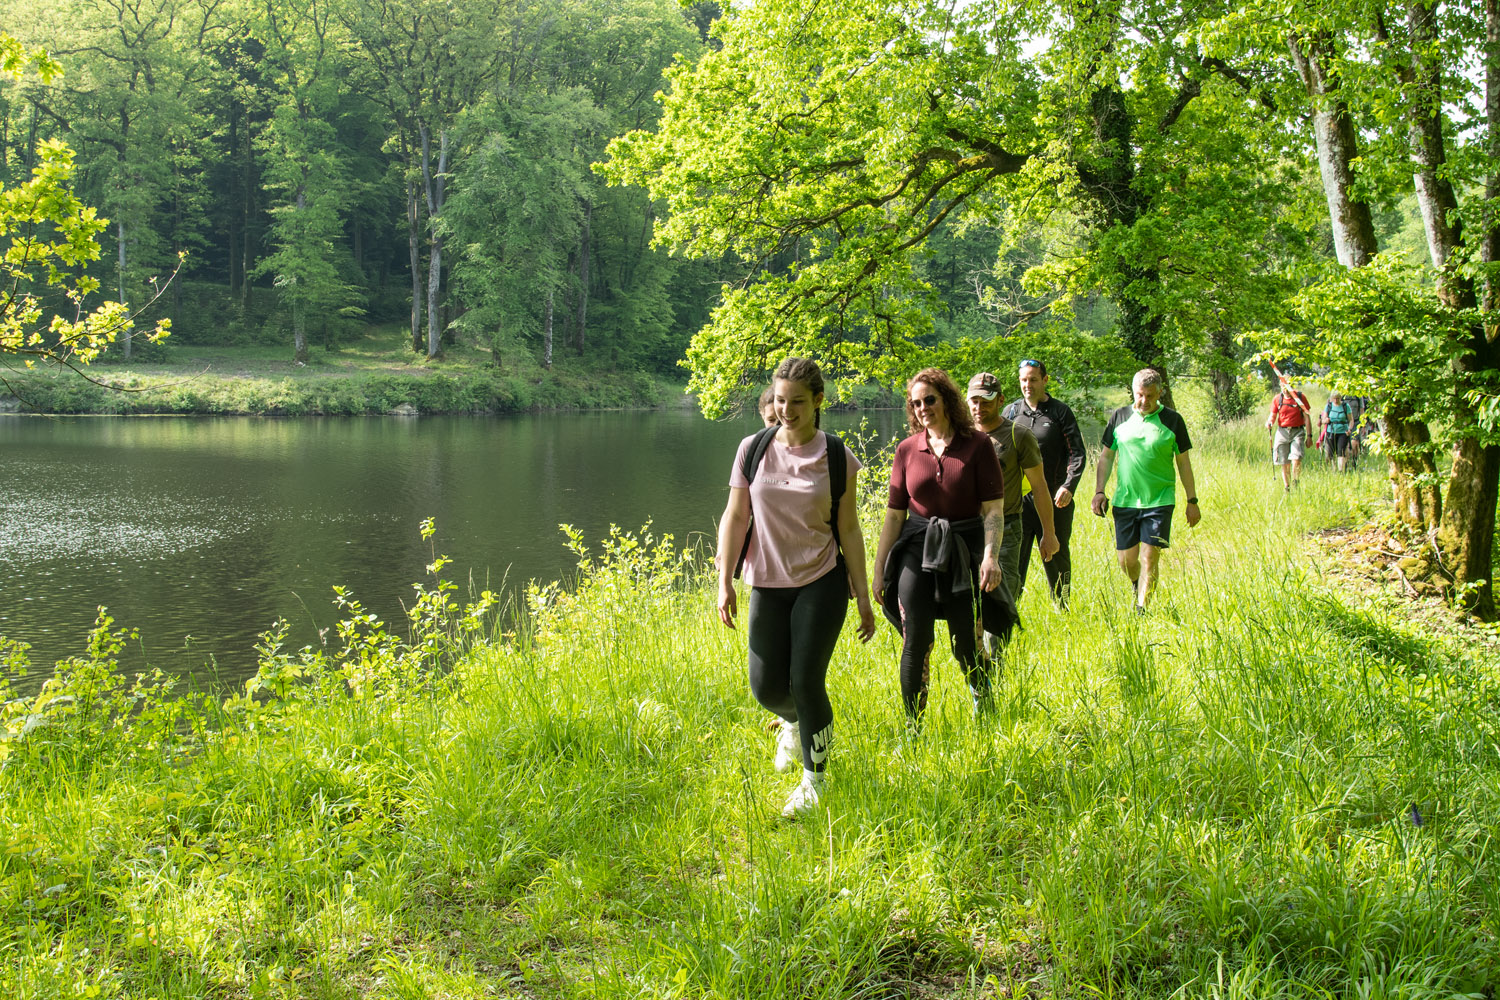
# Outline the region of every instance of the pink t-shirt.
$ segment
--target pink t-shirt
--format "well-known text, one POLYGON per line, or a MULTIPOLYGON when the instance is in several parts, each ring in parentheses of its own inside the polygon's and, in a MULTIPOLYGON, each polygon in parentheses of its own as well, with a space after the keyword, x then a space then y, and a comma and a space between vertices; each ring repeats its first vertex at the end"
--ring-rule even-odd
MULTIPOLYGON (((755 435, 744 438, 737 451, 729 483, 732 488, 749 488, 755 524, 745 559, 745 580, 754 587, 801 587, 816 581, 836 565, 837 552, 830 526, 831 497, 828 479, 827 436, 819 430, 805 446, 789 446, 774 438, 765 452, 753 483, 747 482, 740 469, 755 435)), ((853 475, 862 465, 845 445, 848 474, 853 475)), ((841 507, 854 501, 847 490, 840 500, 841 507)))

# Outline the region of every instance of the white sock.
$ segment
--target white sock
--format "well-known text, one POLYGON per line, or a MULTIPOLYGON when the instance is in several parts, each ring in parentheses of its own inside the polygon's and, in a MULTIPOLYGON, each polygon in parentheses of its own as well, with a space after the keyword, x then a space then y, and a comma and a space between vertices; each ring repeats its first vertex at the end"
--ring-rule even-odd
POLYGON ((822 786, 824 779, 824 772, 815 772, 804 768, 803 777, 803 783, 819 788, 822 786))

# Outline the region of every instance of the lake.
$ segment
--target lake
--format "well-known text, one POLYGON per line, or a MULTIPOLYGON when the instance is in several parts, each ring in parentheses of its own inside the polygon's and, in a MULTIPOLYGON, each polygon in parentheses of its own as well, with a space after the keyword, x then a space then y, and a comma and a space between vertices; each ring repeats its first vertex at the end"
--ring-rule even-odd
MULTIPOLYGON (((0 635, 32 644, 33 674, 19 689, 33 689, 57 659, 81 652, 99 605, 107 606, 118 627, 138 628, 141 640, 121 662, 128 672, 154 665, 208 683, 236 683, 255 671, 253 644, 280 616, 289 620, 293 648, 311 643, 338 618, 331 587, 339 585, 394 626, 405 625, 402 612, 433 553, 418 533, 421 519, 436 518, 436 549, 454 560, 443 574, 466 590, 564 578, 574 565, 557 525, 572 523, 595 549, 612 524, 636 532, 650 520, 653 531, 711 551, 736 443, 759 425, 752 417, 713 423, 688 410, 549 414, 517 417, 237 418, 0 417, 0 635)), ((894 434, 900 411, 865 414, 884 434, 894 434)), ((858 414, 831 414, 829 429, 844 431, 860 423, 858 414)))

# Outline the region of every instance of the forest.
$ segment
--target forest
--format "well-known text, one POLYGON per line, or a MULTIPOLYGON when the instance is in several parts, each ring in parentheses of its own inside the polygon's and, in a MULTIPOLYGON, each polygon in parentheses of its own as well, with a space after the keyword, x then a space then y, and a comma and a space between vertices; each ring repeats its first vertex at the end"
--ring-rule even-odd
MULTIPOLYGON (((430 358, 460 338, 494 352, 570 350, 608 365, 671 371, 689 332, 706 320, 705 287, 717 283, 715 265, 673 260, 649 247, 655 207, 640 188, 611 188, 589 170, 611 137, 655 122, 662 70, 679 53, 688 59, 702 49, 714 8, 657 0, 608 3, 256 3, 186 0, 7 4, 5 29, 27 48, 47 50, 63 72, 48 83, 32 75, 0 82, 0 180, 8 189, 30 176, 48 140, 63 140, 75 155, 74 192, 108 221, 94 273, 109 297, 138 305, 184 260, 154 312, 170 318, 175 343, 282 344, 301 361, 316 346, 334 346, 369 322, 410 322, 413 350, 430 358)), ((135 357, 152 346, 125 336, 114 353, 135 357)))
MULTIPOLYGON (((102 219, 91 279, 124 304, 156 300, 176 343, 282 343, 298 361, 373 322, 408 322, 413 353, 434 360, 455 342, 486 349, 496 366, 550 362, 562 350, 604 368, 667 372, 684 363, 703 411, 722 415, 786 353, 818 356, 838 378, 893 386, 922 363, 1003 367, 1021 356, 1066 357, 1072 386, 1116 385, 1139 365, 1209 381, 1218 417, 1242 415, 1255 363, 1278 362, 1379 403, 1399 520, 1430 537, 1424 570, 1488 618, 1500 460, 1500 271, 1500 11, 1495 0, 1305 3, 1055 0, 763 2, 726 7, 647 0, 440 3, 435 0, 30 0, 8 4, 5 31, 26 48, 47 50, 61 74, 15 73, 0 88, 0 179, 12 190, 65 143, 74 156, 71 190, 102 219)), ((107 356, 158 349, 124 331, 107 356)))

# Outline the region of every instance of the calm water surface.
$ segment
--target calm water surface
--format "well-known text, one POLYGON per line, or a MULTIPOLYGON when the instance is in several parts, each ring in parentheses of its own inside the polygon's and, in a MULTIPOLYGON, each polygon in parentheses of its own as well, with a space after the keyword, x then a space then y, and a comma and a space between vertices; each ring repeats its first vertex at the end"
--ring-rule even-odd
MULTIPOLYGON (((557 524, 573 523, 593 545, 615 524, 633 532, 650 520, 654 532, 710 547, 736 443, 758 425, 751 418, 715 423, 686 410, 483 418, 0 418, 0 634, 32 644, 33 687, 57 659, 80 652, 98 606, 106 605, 119 626, 138 627, 142 639, 122 665, 130 671, 153 665, 231 683, 253 672, 255 638, 281 616, 291 622, 294 647, 311 642, 338 617, 330 588, 339 583, 389 622, 397 623, 432 554, 417 532, 423 517, 437 518, 437 550, 454 559, 446 578, 489 587, 563 576, 573 566, 557 524)), ((875 414, 883 430, 892 431, 899 412, 875 414)), ((829 427, 842 431, 858 420, 835 415, 829 427)))

